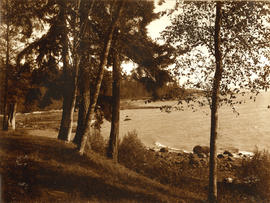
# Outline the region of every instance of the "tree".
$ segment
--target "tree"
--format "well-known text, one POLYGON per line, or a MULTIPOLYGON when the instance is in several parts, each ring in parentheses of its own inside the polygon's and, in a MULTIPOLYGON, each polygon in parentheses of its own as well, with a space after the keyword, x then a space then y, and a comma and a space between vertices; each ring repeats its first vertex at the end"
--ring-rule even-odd
POLYGON ((213 85, 212 95, 211 116, 211 122, 210 145, 210 150, 209 173, 209 197, 208 195, 209 202, 217 202, 217 162, 216 158, 217 154, 216 144, 218 129, 218 111, 220 84, 220 80, 221 82, 223 68, 222 67, 221 42, 220 34, 221 28, 222 8, 222 4, 221 2, 217 2, 216 9, 215 32, 214 38, 215 46, 215 55, 216 67, 213 85))
POLYGON ((107 33, 105 37, 105 41, 103 49, 101 54, 99 67, 97 76, 94 88, 93 96, 91 97, 91 101, 87 111, 86 117, 81 130, 81 135, 82 139, 78 146, 78 147, 80 154, 83 154, 84 152, 88 137, 86 133, 88 130, 90 126, 90 122, 92 121, 94 115, 95 108, 99 93, 101 84, 103 78, 104 70, 105 65, 106 67, 108 55, 112 40, 112 36, 115 28, 120 17, 121 12, 124 2, 125 1, 120 1, 118 2, 117 3, 117 7, 109 28, 108 27, 107 33))
MULTIPOLYGON (((61 25, 62 29, 61 36, 62 51, 63 71, 64 81, 65 87, 63 90, 63 109, 61 123, 58 138, 62 140, 69 141, 71 140, 72 127, 73 121, 73 115, 75 107, 75 103, 77 91, 77 82, 78 76, 79 62, 78 51, 76 47, 78 42, 77 34, 75 30, 78 23, 78 17, 76 13, 70 18, 74 21, 71 26, 74 26, 72 36, 74 37, 73 42, 73 47, 71 49, 73 56, 73 67, 69 62, 69 53, 68 55, 69 47, 69 43, 68 34, 69 34, 67 22, 68 13, 67 12, 66 2, 60 0, 60 9, 59 18, 61 25)), ((75 11, 77 6, 78 7, 81 5, 75 5, 75 11)), ((77 4, 79 4, 80 0, 77 4)))
MULTIPOLYGON (((149 23, 158 18, 158 14, 154 12, 154 2, 149 2, 145 1, 141 2, 135 1, 127 2, 120 21, 121 22, 115 31, 112 44, 110 57, 113 64, 113 79, 112 114, 111 130, 110 135, 107 156, 113 160, 117 161, 118 148, 119 126, 120 98, 120 86, 121 72, 120 65, 123 60, 131 60, 135 63, 137 63, 141 73, 144 72, 146 76, 145 78, 149 77, 152 85, 150 90, 156 90, 156 86, 161 86, 165 83, 170 80, 169 71, 165 70, 168 64, 172 63, 174 59, 171 59, 171 49, 166 46, 161 46, 151 40, 147 35, 147 30, 146 28, 149 23)), ((150 86, 145 84, 146 88, 150 86)), ((138 75, 138 77, 142 76, 143 75, 138 75)))
MULTIPOLYGON (((116 162, 118 161, 118 147, 119 129, 120 119, 119 121, 120 115, 120 90, 121 72, 119 54, 115 49, 113 52, 113 75, 112 96, 112 113, 111 128, 107 156, 112 159, 116 162)), ((115 30, 118 32, 118 29, 115 30)))
POLYGON ((168 43, 173 44, 179 49, 179 54, 184 49, 193 50, 178 57, 175 72, 187 80, 186 85, 195 88, 205 90, 201 92, 206 96, 206 101, 201 98, 190 98, 202 105, 209 103, 211 110, 210 154, 209 175, 209 193, 208 197, 210 202, 217 202, 217 182, 216 141, 218 133, 217 127, 218 113, 218 108, 223 104, 228 104, 234 109, 234 104, 241 104, 242 100, 234 100, 240 95, 244 95, 250 92, 258 94, 261 89, 267 89, 269 86, 269 69, 260 60, 261 56, 267 57, 269 53, 269 43, 267 39, 269 35, 269 28, 266 23, 269 22, 269 5, 263 2, 193 2, 183 3, 177 2, 175 10, 169 13, 171 14, 175 11, 180 11, 172 19, 172 25, 168 27, 163 33, 163 37, 168 43))
MULTIPOLYGON (((5 80, 4 85, 3 112, 4 116, 3 121, 3 129, 6 130, 10 127, 15 130, 15 124, 16 108, 19 97, 15 94, 11 95, 10 92, 15 92, 8 86, 18 82, 15 80, 20 79, 20 75, 23 73, 20 69, 20 66, 16 64, 16 58, 23 46, 31 41, 33 37, 32 34, 33 30, 38 30, 41 28, 39 22, 34 20, 39 16, 45 14, 42 10, 45 3, 41 0, 37 2, 37 1, 28 0, 27 3, 21 1, 13 0, 15 1, 4 0, 1 5, 1 35, 4 36, 1 41, 1 55, 5 54, 5 80)), ((12 87, 19 91, 20 87, 13 85, 12 87)))
MULTIPOLYGON (((47 33, 27 46, 19 55, 17 61, 18 64, 25 57, 35 52, 37 56, 36 62, 37 62, 40 71, 50 71, 48 64, 53 65, 50 62, 62 61, 62 66, 56 63, 53 64, 62 70, 62 86, 58 96, 63 97, 63 110, 58 139, 69 141, 71 140, 71 136, 73 120, 73 114, 75 106, 75 101, 77 89, 77 83, 79 60, 78 53, 80 46, 79 38, 81 37, 82 33, 80 30, 78 7, 80 1, 71 1, 57 0, 48 2, 44 9, 49 16, 40 16, 41 19, 50 25, 47 33)), ((49 89, 48 91, 52 92, 56 90, 49 89)), ((54 95, 49 93, 45 95, 54 95)))

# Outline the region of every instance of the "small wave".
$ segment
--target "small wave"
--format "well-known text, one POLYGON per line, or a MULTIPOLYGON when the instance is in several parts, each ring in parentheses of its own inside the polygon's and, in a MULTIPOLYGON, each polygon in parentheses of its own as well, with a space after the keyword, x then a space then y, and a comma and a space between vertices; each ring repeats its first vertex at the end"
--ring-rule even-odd
POLYGON ((238 152, 244 155, 251 156, 255 155, 254 154, 253 152, 244 151, 240 151, 238 152))
POLYGON ((179 152, 179 151, 187 153, 188 153, 190 152, 182 149, 175 148, 168 146, 162 144, 158 142, 155 142, 154 144, 156 149, 165 148, 166 148, 170 151, 179 152))

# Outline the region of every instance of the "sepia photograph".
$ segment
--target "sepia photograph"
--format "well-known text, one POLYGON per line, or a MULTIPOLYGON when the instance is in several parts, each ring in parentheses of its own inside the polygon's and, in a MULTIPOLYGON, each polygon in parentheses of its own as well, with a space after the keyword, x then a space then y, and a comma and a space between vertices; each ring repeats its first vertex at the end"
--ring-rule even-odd
POLYGON ((148 203, 266 203, 270 201, 270 1, 242 0, 80 0, 0 0, 0 203, 148 203))

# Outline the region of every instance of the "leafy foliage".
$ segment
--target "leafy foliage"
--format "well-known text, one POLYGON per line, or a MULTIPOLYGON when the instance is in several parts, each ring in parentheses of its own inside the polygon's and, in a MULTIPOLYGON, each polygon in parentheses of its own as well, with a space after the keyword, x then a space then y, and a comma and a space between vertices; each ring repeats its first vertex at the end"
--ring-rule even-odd
MULTIPOLYGON (((222 95, 220 105, 225 104, 230 104, 233 108, 235 104, 243 102, 240 100, 234 100, 235 97, 239 96, 240 91, 243 95, 247 92, 257 93, 261 90, 267 90, 269 87, 269 67, 264 63, 264 59, 268 57, 269 50, 269 34, 270 28, 268 25, 269 19, 269 6, 267 2, 223 2, 222 20, 221 29, 221 41, 222 61, 224 69, 221 84, 220 94, 222 95)), ((214 10, 215 6, 214 2, 184 2, 177 1, 175 10, 167 11, 171 18, 171 23, 162 34, 162 38, 168 43, 177 49, 176 53, 177 61, 174 71, 175 75, 179 76, 181 83, 185 86, 203 90, 205 99, 199 101, 211 105, 211 100, 209 92, 211 92, 213 81, 215 63, 214 54, 214 32, 215 14, 214 10), (183 50, 190 50, 184 53, 183 50)))

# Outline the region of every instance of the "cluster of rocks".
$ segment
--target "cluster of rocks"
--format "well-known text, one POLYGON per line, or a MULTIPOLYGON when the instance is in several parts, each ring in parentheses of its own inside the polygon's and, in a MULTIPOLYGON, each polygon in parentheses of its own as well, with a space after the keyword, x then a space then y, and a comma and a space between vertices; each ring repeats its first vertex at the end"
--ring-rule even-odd
MULTIPOLYGON (((180 169, 187 169, 185 166, 195 169, 206 168, 209 166, 210 148, 207 146, 200 146, 198 145, 194 147, 192 152, 178 151, 168 149, 170 148, 163 147, 158 150, 150 149, 155 154, 157 158, 171 166, 173 165, 180 169)), ((218 169, 221 174, 220 180, 225 184, 238 184, 251 185, 257 182, 258 178, 251 177, 247 177, 243 179, 236 178, 235 173, 238 167, 240 167, 243 159, 248 159, 252 157, 252 155, 249 155, 240 153, 236 150, 225 150, 221 153, 218 153, 217 156, 218 169)))
MULTIPOLYGON (((187 164, 194 168, 197 167, 208 167, 210 152, 210 148, 207 146, 202 146, 198 145, 193 148, 193 152, 175 151, 168 149, 170 148, 163 147, 158 150, 153 150, 151 151, 155 151, 157 157, 161 158, 165 161, 170 162, 170 164, 187 164)), ((231 170, 236 168, 241 162, 240 160, 243 158, 248 158, 248 155, 246 155, 239 153, 236 154, 228 150, 224 150, 222 153, 218 153, 217 157, 218 163, 218 169, 226 171, 231 170)))

